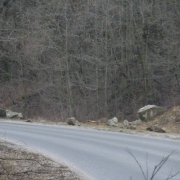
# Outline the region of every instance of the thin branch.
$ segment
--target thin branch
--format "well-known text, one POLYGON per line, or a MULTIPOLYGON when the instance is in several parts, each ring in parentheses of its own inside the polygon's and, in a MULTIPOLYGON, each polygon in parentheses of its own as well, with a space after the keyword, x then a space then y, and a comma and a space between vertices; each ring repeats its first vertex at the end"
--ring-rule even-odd
MULTIPOLYGON (((148 163, 147 159, 149 158, 147 156, 149 155, 146 155, 146 169, 147 171, 145 176, 145 173, 141 165, 137 159, 134 155, 131 150, 127 149, 126 150, 133 158, 137 164, 141 171, 145 180, 153 180, 154 178, 160 170, 168 160, 176 151, 173 151, 168 155, 162 158, 160 162, 155 166, 150 179, 148 177, 149 173, 148 175, 149 171, 148 163)), ((169 176, 164 180, 169 180, 176 176, 180 173, 180 171, 179 171, 174 174, 172 174, 172 170, 169 174, 169 176)))
POLYGON ((146 176, 148 180, 149 174, 148 168, 149 170, 148 161, 148 152, 146 155, 146 176))
POLYGON ((141 165, 134 155, 130 149, 126 149, 129 154, 131 155, 138 165, 142 173, 145 180, 148 180, 144 172, 144 170, 143 170, 141 165))
POLYGON ((159 162, 160 163, 156 165, 154 169, 151 177, 150 180, 153 180, 155 176, 164 165, 170 157, 170 155, 171 157, 173 153, 174 155, 175 151, 174 151, 167 156, 162 158, 163 159, 159 162))
POLYGON ((180 173, 180 171, 179 171, 177 172, 176 173, 171 175, 172 174, 169 175, 167 179, 164 180, 169 180, 176 176, 180 173))

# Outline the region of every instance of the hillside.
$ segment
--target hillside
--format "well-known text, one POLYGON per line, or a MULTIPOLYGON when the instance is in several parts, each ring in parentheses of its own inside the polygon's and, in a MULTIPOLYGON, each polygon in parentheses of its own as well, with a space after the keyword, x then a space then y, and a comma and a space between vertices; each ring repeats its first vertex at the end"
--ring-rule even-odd
POLYGON ((147 123, 147 125, 143 127, 143 125, 138 128, 140 128, 144 129, 144 127, 150 126, 157 125, 162 128, 168 133, 173 133, 180 134, 180 106, 176 106, 178 107, 174 107, 169 109, 164 113, 153 120, 147 123))
POLYGON ((28 118, 36 118, 40 117, 55 121, 60 121, 73 116, 79 120, 90 119, 96 119, 104 117, 110 118, 115 116, 121 119, 129 119, 135 116, 137 109, 147 104, 153 104, 170 107, 180 105, 180 53, 179 49, 180 45, 180 0, 171 1, 167 0, 145 0, 141 1, 137 0, 109 0, 105 1, 97 0, 93 0, 89 1, 85 0, 70 1, 64 0, 34 0, 30 1, 26 0, 0 0, 0 107, 22 112, 28 118))

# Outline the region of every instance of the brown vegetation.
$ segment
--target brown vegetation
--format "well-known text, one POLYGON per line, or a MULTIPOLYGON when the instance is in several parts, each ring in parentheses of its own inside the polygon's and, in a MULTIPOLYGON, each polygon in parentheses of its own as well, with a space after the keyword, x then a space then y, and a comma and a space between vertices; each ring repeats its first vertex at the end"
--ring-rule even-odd
POLYGON ((166 132, 171 133, 175 133, 180 134, 180 106, 177 106, 169 109, 164 113, 156 118, 152 121, 149 122, 148 125, 153 126, 153 125, 157 125, 165 130, 166 132))
MULTIPOLYGON (((126 132, 126 130, 134 130, 140 132, 147 132, 147 130, 157 132, 163 133, 165 132, 169 134, 176 134, 179 138, 180 130, 180 106, 175 106, 171 108, 167 108, 162 114, 158 116, 153 119, 147 121, 143 121, 142 124, 138 124, 130 126, 128 128, 124 126, 123 121, 120 121, 118 127, 111 127, 106 125, 107 120, 103 122, 101 119, 94 121, 90 120, 85 122, 81 124, 81 126, 90 127, 107 130, 114 131, 121 131, 126 132), (155 130, 150 130, 153 129, 155 130)), ((131 119, 128 120, 131 122, 135 120, 137 118, 135 117, 131 119)))
POLYGON ((24 115, 31 118, 39 116, 47 119, 60 121, 73 116, 79 120, 88 119, 96 119, 104 117, 120 117, 123 119, 136 113, 137 109, 147 104, 153 104, 165 106, 179 105, 180 99, 180 54, 179 50, 180 44, 180 26, 179 22, 180 16, 180 1, 176 0, 172 1, 168 0, 109 0, 105 1, 99 0, 93 0, 89 1, 85 0, 72 1, 62 0, 41 0, 25 1, 18 0, 9 2, 7 6, 3 6, 3 1, 0 1, 0 95, 0 106, 14 110, 23 112, 24 115))

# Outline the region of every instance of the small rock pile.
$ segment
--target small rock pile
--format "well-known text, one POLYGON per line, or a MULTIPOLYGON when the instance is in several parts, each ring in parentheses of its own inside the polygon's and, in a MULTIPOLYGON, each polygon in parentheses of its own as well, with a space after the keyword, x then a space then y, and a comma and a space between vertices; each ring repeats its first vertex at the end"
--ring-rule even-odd
POLYGON ((66 121, 67 124, 73 126, 80 126, 80 124, 78 120, 74 117, 69 117, 71 118, 67 118, 66 121))
POLYGON ((142 122, 139 118, 139 120, 137 120, 130 122, 128 120, 124 120, 123 124, 125 128, 130 129, 136 129, 136 126, 142 124, 142 122))
POLYGON ((114 118, 108 120, 106 124, 108 125, 106 126, 113 126, 117 127, 118 125, 118 120, 115 116, 114 118))

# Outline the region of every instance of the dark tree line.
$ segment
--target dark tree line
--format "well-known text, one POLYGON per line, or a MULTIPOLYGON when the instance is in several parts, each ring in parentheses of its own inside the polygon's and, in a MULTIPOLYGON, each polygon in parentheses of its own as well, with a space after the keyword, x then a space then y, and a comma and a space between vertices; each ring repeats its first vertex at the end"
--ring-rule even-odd
POLYGON ((115 116, 122 118, 129 116, 134 116, 138 108, 147 104, 153 104, 165 106, 179 105, 180 99, 180 55, 179 51, 180 41, 180 2, 177 0, 172 1, 166 0, 75 0, 54 0, 50 1, 44 0, 17 0, 12 2, 10 7, 4 8, 0 15, 0 95, 1 105, 5 107, 23 111, 27 116, 34 117, 40 116, 52 119, 62 120, 70 116, 75 116, 81 120, 115 116))

